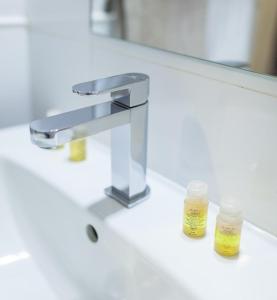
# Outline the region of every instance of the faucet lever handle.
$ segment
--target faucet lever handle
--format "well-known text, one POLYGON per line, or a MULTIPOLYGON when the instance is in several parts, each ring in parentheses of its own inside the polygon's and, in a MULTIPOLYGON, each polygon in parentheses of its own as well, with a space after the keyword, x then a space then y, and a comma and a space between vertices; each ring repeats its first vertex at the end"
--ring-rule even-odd
POLYGON ((96 80, 77 84, 72 87, 72 91, 80 95, 97 95, 110 92, 112 100, 121 104, 125 106, 132 107, 136 106, 141 105, 148 101, 149 91, 149 76, 145 74, 141 73, 128 73, 96 80))

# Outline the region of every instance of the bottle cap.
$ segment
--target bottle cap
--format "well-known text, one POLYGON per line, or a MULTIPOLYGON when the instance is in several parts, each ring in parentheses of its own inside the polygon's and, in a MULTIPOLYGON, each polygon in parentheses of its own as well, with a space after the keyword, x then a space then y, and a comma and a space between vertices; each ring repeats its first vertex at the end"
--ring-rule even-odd
POLYGON ((86 126, 84 125, 79 125, 73 129, 73 134, 75 139, 82 138, 84 138, 82 137, 89 135, 86 133, 87 129, 86 131, 86 126))
POLYGON ((208 189, 208 185, 204 182, 196 180, 190 181, 187 187, 187 196, 193 198, 205 198, 207 197, 208 189))
POLYGON ((227 197, 222 200, 220 204, 220 213, 231 217, 242 217, 242 209, 240 203, 235 198, 231 197, 227 197))

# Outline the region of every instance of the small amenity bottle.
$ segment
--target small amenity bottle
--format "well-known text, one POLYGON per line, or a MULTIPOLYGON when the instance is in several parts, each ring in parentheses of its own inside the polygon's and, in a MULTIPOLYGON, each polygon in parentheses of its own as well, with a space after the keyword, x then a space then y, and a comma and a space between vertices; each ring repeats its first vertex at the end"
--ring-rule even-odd
POLYGON ((242 215, 242 211, 240 207, 236 201, 232 197, 227 199, 223 200, 221 204, 219 213, 217 217, 215 233, 215 241, 214 248, 217 253, 223 256, 234 256, 239 253, 240 245, 241 231, 243 220, 242 215))
POLYGON ((83 133, 83 129, 76 130, 75 128, 74 133, 75 137, 77 137, 77 139, 74 140, 69 143, 70 144, 69 147, 70 153, 69 160, 74 162, 78 162, 82 161, 86 159, 86 139, 84 138, 80 138, 78 139, 78 135, 83 136, 82 133, 83 133))
POLYGON ((187 187, 187 194, 184 203, 184 213, 183 228, 183 232, 188 236, 194 238, 198 238, 204 236, 206 232, 207 217, 208 209, 208 186, 206 183, 199 181, 191 181, 187 187))

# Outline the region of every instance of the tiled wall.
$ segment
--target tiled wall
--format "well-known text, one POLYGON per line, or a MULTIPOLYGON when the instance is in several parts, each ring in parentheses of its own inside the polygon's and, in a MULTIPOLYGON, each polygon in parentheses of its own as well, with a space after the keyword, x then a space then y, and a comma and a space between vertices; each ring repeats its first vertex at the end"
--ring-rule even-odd
MULTIPOLYGON (((32 24, 31 35, 31 43, 33 98, 36 115, 41 117, 47 108, 55 107, 66 110, 90 104, 101 99, 78 97, 72 94, 71 87, 74 83, 126 72, 144 72, 151 76, 151 86, 149 122, 149 167, 185 186, 190 179, 202 179, 209 182, 211 193, 211 200, 218 202, 223 195, 236 195, 242 203, 246 218, 277 235, 277 162, 276 158, 277 148, 276 136, 277 130, 277 85, 275 79, 184 57, 119 41, 94 37, 88 34, 87 21, 88 5, 87 1, 47 1, 29 0, 30 14, 32 24)), ((108 134, 102 134, 97 137, 104 142, 108 142, 108 134)))

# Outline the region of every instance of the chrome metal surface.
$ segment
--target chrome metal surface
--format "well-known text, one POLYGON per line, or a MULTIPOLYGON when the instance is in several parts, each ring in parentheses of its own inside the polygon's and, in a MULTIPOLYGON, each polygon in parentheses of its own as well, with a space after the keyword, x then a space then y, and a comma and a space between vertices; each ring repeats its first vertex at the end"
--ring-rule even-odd
POLYGON ((149 78, 146 74, 129 73, 79 84, 73 86, 73 92, 83 95, 92 95, 110 92, 112 101, 106 102, 34 121, 30 125, 30 130, 32 142, 42 148, 55 148, 67 142, 101 132, 111 128, 111 153, 112 187, 105 190, 106 194, 123 204, 127 207, 131 207, 145 199, 149 193, 149 189, 146 183, 147 143, 148 109, 149 78))
POLYGON ((137 106, 147 102, 149 94, 149 78, 147 75, 139 73, 129 73, 110 77, 82 83, 74 85, 72 89, 74 93, 81 95, 97 95, 109 92, 111 93, 111 98, 115 101, 124 105, 131 107, 137 106))
POLYGON ((92 135, 105 130, 128 123, 130 119, 130 110, 124 107, 117 105, 111 101, 92 106, 91 106, 53 116, 38 120, 32 122, 30 128, 32 142, 42 148, 55 148, 72 140, 92 135))
POLYGON ((130 198, 126 198, 126 195, 112 186, 105 188, 105 194, 110 197, 116 200, 125 206, 126 206, 129 208, 131 208, 136 205, 148 199, 148 197, 150 193, 150 189, 147 185, 144 191, 130 198))

